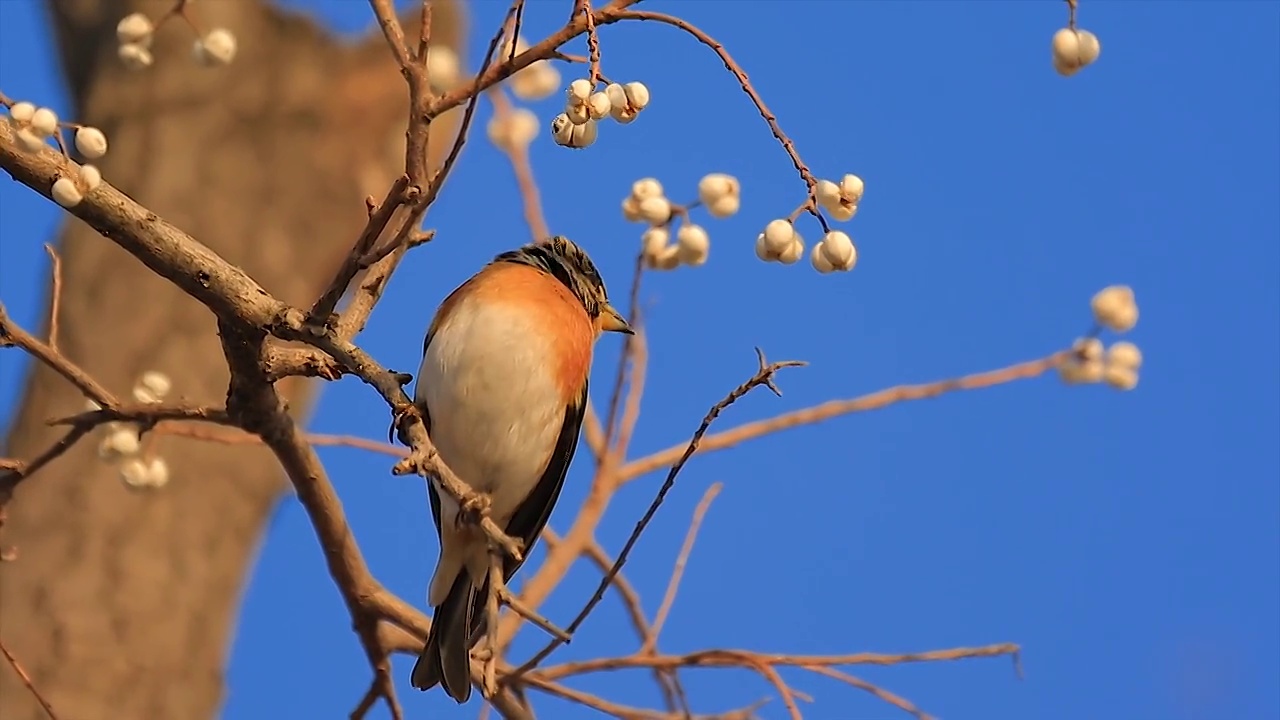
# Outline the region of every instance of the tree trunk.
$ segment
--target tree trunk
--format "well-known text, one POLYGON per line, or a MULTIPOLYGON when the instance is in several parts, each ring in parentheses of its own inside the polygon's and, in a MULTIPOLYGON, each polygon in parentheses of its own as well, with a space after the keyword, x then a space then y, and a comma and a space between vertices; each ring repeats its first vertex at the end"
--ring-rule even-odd
MULTIPOLYGON (((153 66, 142 72, 126 71, 115 58, 115 23, 134 9, 158 17, 173 1, 57 0, 49 4, 78 121, 103 128, 112 146, 100 167, 111 182, 247 271, 280 299, 305 306, 315 299, 365 222, 364 195, 381 195, 402 168, 407 90, 381 36, 344 47, 312 22, 253 0, 191 4, 201 28, 228 27, 238 38, 239 55, 228 68, 198 68, 189 56, 194 34, 181 21, 171 20, 156 35, 153 66)), ((62 718, 211 718, 218 713, 237 606, 267 519, 287 486, 275 460, 261 447, 217 445, 170 436, 155 437, 153 449, 170 465, 169 485, 155 490, 131 490, 96 452, 96 434, 17 488, 0 544, 17 548, 17 559, 0 564, 0 623, 3 639, 62 718)), ((59 343, 63 352, 122 398, 145 370, 159 370, 173 378, 172 397, 221 405, 228 376, 211 314, 78 221, 69 222, 59 238, 63 269, 59 343)), ((85 399, 44 366, 33 366, 3 454, 30 459, 60 434, 44 425, 48 418, 81 412, 85 399)), ((44 714, 13 673, 0 669, 0 719, 40 719, 44 714)), ((441 0, 432 16, 434 38, 458 48, 463 30, 459 8, 441 0)), ((432 135, 433 161, 452 142, 458 116, 449 116, 432 135)), ((306 407, 313 387, 299 381, 285 388, 296 411, 306 407)))

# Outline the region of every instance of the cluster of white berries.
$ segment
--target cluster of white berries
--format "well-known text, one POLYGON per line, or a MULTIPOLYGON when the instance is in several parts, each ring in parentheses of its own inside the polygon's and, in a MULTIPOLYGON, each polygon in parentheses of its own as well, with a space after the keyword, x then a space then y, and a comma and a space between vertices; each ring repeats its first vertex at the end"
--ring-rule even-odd
MULTIPOLYGON (((561 79, 559 71, 547 60, 538 60, 512 75, 507 84, 517 97, 524 100, 533 101, 544 99, 552 95, 560 87, 561 79)), ((517 38, 515 45, 515 54, 524 53, 529 47, 522 38, 517 38)), ((500 57, 504 59, 511 56, 511 46, 509 41, 505 46, 500 57)))
MULTIPOLYGON (((118 43, 117 54, 124 65, 130 69, 139 70, 153 65, 154 59, 150 49, 157 27, 146 14, 135 12, 124 17, 118 22, 116 30, 118 43)), ((224 28, 215 28, 196 39, 192 47, 192 56, 199 64, 207 66, 222 66, 232 62, 237 52, 237 40, 232 32, 224 28)), ((162 23, 169 18, 167 14, 162 23)))
POLYGON ((828 180, 819 180, 814 188, 815 198, 819 206, 827 212, 834 221, 845 222, 853 218, 857 211, 864 189, 864 182, 858 176, 851 174, 845 174, 839 183, 828 180))
POLYGON ((640 112, 649 105, 650 95, 646 86, 639 82, 630 82, 625 84, 611 83, 602 91, 596 91, 592 80, 579 78, 571 82, 566 92, 565 110, 552 120, 552 134, 556 143, 563 146, 578 149, 591 145, 598 136, 597 121, 610 117, 620 124, 628 124, 634 121, 640 112))
MULTIPOLYGON (((796 263, 804 254, 804 241, 790 218, 779 218, 769 222, 756 239, 755 248, 757 257, 766 262, 777 262, 788 265, 796 263)), ((856 175, 846 174, 838 183, 830 180, 818 180, 813 189, 814 201, 835 221, 843 222, 854 218, 864 191, 864 182, 856 175)), ((810 263, 821 274, 852 270, 857 262, 857 250, 849 234, 838 230, 827 230, 820 241, 810 251, 810 263)))
MULTIPOLYGON (((54 111, 46 107, 39 107, 29 102, 21 101, 12 103, 8 108, 9 119, 15 130, 15 137, 20 148, 28 152, 38 152, 45 148, 49 138, 56 137, 62 146, 61 129, 62 124, 54 111)), ((74 165, 76 172, 74 177, 60 177, 53 183, 50 193, 55 201, 64 207, 73 207, 81 201, 86 193, 93 191, 102 183, 101 171, 94 164, 74 165)), ((74 142, 77 152, 83 158, 92 160, 102 158, 107 153, 107 138, 99 128, 72 124, 66 124, 75 128, 74 142)))
POLYGON ((737 178, 720 173, 706 175, 699 183, 699 203, 681 207, 673 203, 665 196, 663 186, 655 178, 644 178, 633 183, 630 195, 622 201, 623 218, 631 222, 646 222, 649 226, 641 236, 642 257, 646 266, 656 270, 671 270, 681 265, 696 267, 706 263, 709 253, 709 236, 704 228, 689 221, 689 210, 699 204, 705 207, 713 217, 722 218, 735 214, 740 204, 740 186, 737 178), (678 217, 680 222, 672 244, 672 226, 678 217))
MULTIPOLYGON (((1063 381, 1072 384, 1104 382, 1117 390, 1132 390, 1138 383, 1138 372, 1142 363, 1142 354, 1135 344, 1125 341, 1116 342, 1104 351, 1103 343, 1096 336, 1078 339, 1073 346, 1075 354, 1058 368, 1063 381)), ((1129 331, 1136 325, 1139 314, 1133 290, 1129 286, 1115 285, 1102 289, 1092 298, 1091 306, 1095 320, 1099 327, 1122 333, 1129 331)))
POLYGON ((1096 61, 1100 54, 1100 41, 1093 33, 1073 27, 1059 29, 1052 38, 1052 60, 1054 69, 1062 76, 1068 77, 1096 61))
MULTIPOLYGON (((164 486, 169 481, 169 471, 166 461, 159 456, 144 457, 142 441, 138 426, 132 423, 115 422, 106 424, 106 433, 98 447, 98 455, 105 460, 119 463, 118 470, 121 478, 129 487, 142 488, 156 488, 164 486)), ((131 392, 135 400, 145 404, 156 404, 161 402, 171 389, 171 382, 168 376, 156 371, 146 371, 139 379, 131 392)), ((99 406, 90 399, 85 406, 90 410, 99 410, 99 406)))
POLYGON ((487 134, 490 141, 499 148, 508 153, 524 150, 538 134, 540 122, 534 112, 526 108, 518 107, 502 113, 495 113, 487 125, 487 134))

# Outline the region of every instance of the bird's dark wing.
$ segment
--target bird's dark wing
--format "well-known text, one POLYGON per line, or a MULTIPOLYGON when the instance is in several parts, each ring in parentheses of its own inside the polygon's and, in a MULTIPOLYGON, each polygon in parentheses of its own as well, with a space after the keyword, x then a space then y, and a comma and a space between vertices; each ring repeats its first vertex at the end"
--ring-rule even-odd
MULTIPOLYGON (((441 502, 437 491, 433 482, 427 481, 429 499, 432 512, 432 517, 437 533, 438 541, 442 542, 442 534, 440 517, 441 511, 441 502)), ((422 417, 428 437, 432 431, 432 425, 428 407, 424 401, 415 403, 422 417)), ((437 329, 437 320, 434 319, 424 340, 423 351, 423 356, 425 359, 427 349, 437 329)), ((419 376, 415 382, 422 383, 423 379, 419 376)), ((415 395, 420 395, 415 386, 415 395)))
MULTIPOLYGON (((524 558, 529 556, 557 501, 577 446, 585 413, 588 393, 587 383, 585 381, 580 394, 566 409, 562 427, 546 469, 531 493, 516 510, 504 531, 510 536, 524 542, 524 558)), ((473 645, 484 633, 487 627, 484 605, 488 596, 488 578, 474 598, 471 616, 472 627, 470 640, 473 645)), ((508 556, 504 558, 504 580, 509 580, 523 563, 508 556)))
MULTIPOLYGON (((525 558, 529 554, 546 524, 562 490, 563 484, 576 450, 585 413, 588 389, 585 381, 581 392, 566 409, 562 427, 546 469, 531 493, 520 505, 505 528, 506 534, 523 541, 525 558)), ((519 568, 521 564, 508 557, 504 566, 504 578, 509 579, 519 568)))

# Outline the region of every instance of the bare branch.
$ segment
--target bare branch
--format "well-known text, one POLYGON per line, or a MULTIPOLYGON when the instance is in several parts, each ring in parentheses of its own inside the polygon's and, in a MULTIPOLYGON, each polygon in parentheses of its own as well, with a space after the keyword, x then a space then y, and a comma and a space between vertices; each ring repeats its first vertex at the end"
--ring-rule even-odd
MULTIPOLYGON (((897 386, 855 398, 831 401, 812 407, 749 423, 711 435, 700 445, 699 452, 719 451, 770 434, 795 427, 817 423, 839 416, 878 409, 900 402, 933 398, 949 392, 979 389, 1037 377, 1056 368, 1073 355, 1072 350, 1063 350, 1040 359, 1020 363, 1003 368, 925 384, 897 386)), ((619 482, 624 483, 665 466, 679 458, 685 446, 676 445, 630 462, 617 470, 619 482)))

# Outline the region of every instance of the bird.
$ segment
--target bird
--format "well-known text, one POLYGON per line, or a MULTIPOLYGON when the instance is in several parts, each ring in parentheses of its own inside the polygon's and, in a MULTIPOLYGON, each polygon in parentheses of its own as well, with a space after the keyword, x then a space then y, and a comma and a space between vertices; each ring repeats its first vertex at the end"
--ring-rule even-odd
MULTIPOLYGON (((556 503, 575 452, 587 402, 589 373, 595 344, 604 332, 635 334, 629 322, 610 304, 603 279, 585 251, 566 237, 556 236, 500 254, 446 297, 439 306, 427 332, 413 399, 443 462, 474 490, 489 496, 488 518, 523 545, 526 558, 556 503)), ((434 614, 426 644, 412 670, 411 685, 424 692, 439 684, 459 705, 471 698, 470 649, 485 635, 489 561, 487 536, 476 526, 459 522, 459 504, 431 477, 426 486, 441 551, 427 592, 434 614)), ((523 563, 506 556, 503 565, 503 581, 509 580, 523 563)))

